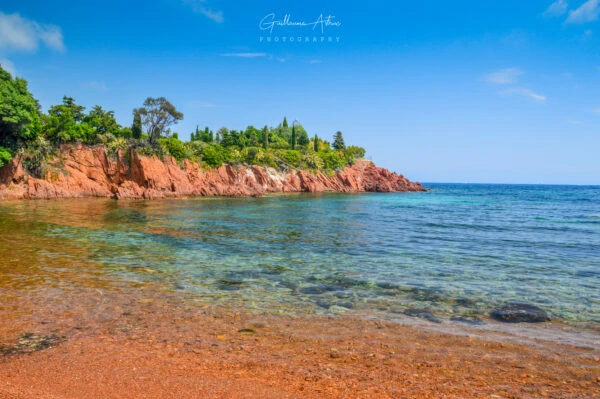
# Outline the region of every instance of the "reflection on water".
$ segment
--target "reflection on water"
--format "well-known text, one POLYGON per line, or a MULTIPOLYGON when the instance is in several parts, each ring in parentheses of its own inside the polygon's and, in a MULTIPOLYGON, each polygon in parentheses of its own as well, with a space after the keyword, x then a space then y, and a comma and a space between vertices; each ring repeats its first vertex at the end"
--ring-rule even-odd
POLYGON ((128 289, 136 284, 150 283, 192 295, 198 302, 242 307, 255 312, 340 314, 356 310, 390 317, 401 313, 439 320, 477 321, 506 300, 530 301, 548 312, 552 318, 569 322, 600 323, 600 222, 600 189, 591 187, 495 186, 436 185, 431 193, 376 195, 291 195, 260 198, 145 201, 81 200, 0 202, 0 293, 7 298, 42 291, 48 298, 85 287, 90 289, 106 287, 128 289))

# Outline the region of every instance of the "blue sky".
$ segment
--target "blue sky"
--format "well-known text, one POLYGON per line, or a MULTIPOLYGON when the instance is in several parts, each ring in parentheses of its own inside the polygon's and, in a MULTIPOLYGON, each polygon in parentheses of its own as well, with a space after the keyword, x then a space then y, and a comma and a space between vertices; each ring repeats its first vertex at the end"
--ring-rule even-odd
POLYGON ((45 2, 3 0, 0 10, 0 63, 29 81, 30 88, 45 110, 67 93, 87 108, 97 104, 115 111, 120 124, 131 124, 131 111, 149 96, 167 96, 186 116, 174 129, 185 139, 196 125, 239 129, 249 126, 277 125, 284 116, 301 121, 309 133, 330 138, 337 129, 343 131, 347 143, 363 145, 375 162, 421 182, 475 182, 600 184, 600 28, 598 0, 460 1, 325 1, 281 2, 261 0, 243 3, 220 0, 172 0, 83 2, 60 0, 45 2), (281 25, 265 31, 271 21, 282 21, 288 13, 287 23, 306 23, 302 26, 281 25), (315 24, 321 15, 333 24, 315 24))

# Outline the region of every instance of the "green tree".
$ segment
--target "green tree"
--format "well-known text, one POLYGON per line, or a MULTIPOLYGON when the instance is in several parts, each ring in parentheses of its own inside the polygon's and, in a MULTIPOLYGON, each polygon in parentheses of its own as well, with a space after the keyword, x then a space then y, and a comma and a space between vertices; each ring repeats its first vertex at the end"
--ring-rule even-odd
POLYGON ((319 140, 318 135, 315 135, 313 139, 313 150, 316 152, 320 151, 319 150, 319 140))
POLYGON ((265 125, 262 130, 261 132, 262 134, 262 142, 264 150, 269 148, 269 130, 268 126, 265 125))
POLYGON ((26 80, 19 78, 14 78, 6 71, 0 67, 0 146, 16 149, 18 147, 22 146, 24 142, 34 139, 39 135, 41 128, 40 107, 38 102, 28 90, 26 80))
POLYGON ((289 127, 288 122, 286 117, 284 115, 283 123, 282 125, 284 129, 287 129, 289 127))
POLYGON ((51 106, 43 128, 44 132, 48 138, 55 142, 82 141, 91 141, 95 136, 95 130, 87 123, 83 121, 85 107, 77 105, 71 97, 64 96, 62 104, 51 106), (78 116, 76 120, 74 113, 78 116))
POLYGON ((132 126, 131 130, 132 134, 132 137, 137 140, 141 139, 142 133, 142 122, 140 113, 134 110, 133 115, 134 113, 134 117, 132 126))
POLYGON ((308 146, 308 145, 310 142, 308 135, 308 133, 303 129, 299 129, 298 133, 297 134, 297 142, 299 146, 304 147, 308 146))
POLYGON ((151 143, 155 143, 161 135, 168 135, 170 131, 170 126, 183 119, 184 115, 176 109, 174 105, 169 102, 165 97, 154 98, 148 97, 145 101, 142 107, 135 110, 141 115, 143 127, 145 126, 151 143))
POLYGON ((291 142, 291 146, 292 150, 295 150, 296 144, 296 135, 295 124, 293 124, 292 129, 291 142))
POLYGON ((345 145, 342 133, 341 131, 337 131, 334 136, 334 140, 333 147, 335 150, 345 150, 345 145))
POLYGON ((110 133, 115 134, 120 128, 114 116, 114 111, 107 111, 103 110, 101 106, 97 105, 90 110, 90 112, 83 118, 83 122, 87 123, 94 130, 96 135, 101 134, 105 134, 110 133))

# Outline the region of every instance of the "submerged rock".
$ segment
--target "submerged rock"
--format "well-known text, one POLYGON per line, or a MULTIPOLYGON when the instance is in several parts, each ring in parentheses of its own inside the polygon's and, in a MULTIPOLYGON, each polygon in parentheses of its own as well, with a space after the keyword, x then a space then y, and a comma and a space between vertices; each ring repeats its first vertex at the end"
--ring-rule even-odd
POLYGON ((20 336, 17 344, 12 346, 6 345, 0 346, 0 354, 7 356, 19 354, 31 353, 51 348, 65 341, 65 337, 60 336, 53 334, 42 336, 32 333, 25 333, 20 336))
POLYGON ((490 316, 494 319, 502 322, 513 323, 537 323, 549 321, 550 319, 546 312, 542 309, 534 305, 523 302, 509 302, 499 309, 495 309, 490 312, 490 316))
POLYGON ((435 323, 441 323, 441 320, 436 317, 432 313, 425 310, 417 309, 406 309, 403 313, 408 316, 421 318, 435 323))
POLYGON ((483 325, 486 323, 477 316, 473 315, 459 315, 457 316, 451 316, 450 320, 457 323, 460 323, 472 325, 483 325))

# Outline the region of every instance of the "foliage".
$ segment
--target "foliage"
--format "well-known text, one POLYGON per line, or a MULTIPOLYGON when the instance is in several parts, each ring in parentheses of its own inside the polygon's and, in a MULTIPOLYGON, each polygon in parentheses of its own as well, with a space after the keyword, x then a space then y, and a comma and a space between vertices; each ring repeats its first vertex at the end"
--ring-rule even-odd
POLYGON ((341 131, 337 131, 334 136, 334 140, 333 147, 335 150, 339 150, 341 151, 345 150, 345 144, 342 133, 341 131))
POLYGON ((20 149, 21 158, 24 168, 32 175, 38 177, 42 177, 44 170, 44 163, 55 153, 56 149, 53 145, 42 136, 38 136, 36 139, 29 142, 27 147, 20 149))
POLYGON ((343 168, 346 164, 345 160, 344 153, 339 151, 321 151, 317 153, 322 160, 324 164, 324 168, 329 171, 332 171, 343 168))
POLYGON ((142 135, 142 122, 140 113, 135 110, 134 111, 134 117, 132 126, 131 130, 132 136, 135 139, 140 139, 142 135))
POLYGON ((172 137, 168 138, 163 138, 159 139, 159 143, 166 148, 168 153, 179 161, 180 161, 186 158, 187 152, 183 142, 176 137, 172 137))
POLYGON ((142 125, 145 126, 150 142, 155 143, 163 135, 168 135, 170 131, 170 126, 183 119, 183 114, 176 110, 175 106, 168 101, 165 97, 154 98, 148 97, 145 101, 142 107, 133 112, 140 114, 142 121, 142 125))
MULTIPOLYGON (((87 115, 83 117, 83 122, 87 124, 91 128, 94 130, 94 135, 110 133, 116 133, 120 128, 114 116, 114 111, 107 111, 103 110, 101 106, 95 105, 90 111, 87 115)), ((77 119, 74 117, 75 121, 77 119)))
POLYGON ((107 148, 109 153, 116 153, 121 150, 125 150, 129 148, 129 141, 122 137, 117 137, 119 138, 116 138, 112 141, 108 143, 107 148))
POLYGON ((206 145, 202 150, 201 156, 204 163, 210 167, 215 167, 217 168, 223 165, 224 159, 223 148, 219 145, 206 145))
POLYGON ((6 148, 2 147, 0 147, 0 167, 7 165, 12 159, 12 155, 10 151, 6 148))
POLYGON ((6 71, 0 67, 0 145, 16 150, 20 146, 24 145, 24 142, 35 139, 39 135, 41 128, 40 111, 40 107, 37 101, 28 90, 26 80, 19 78, 14 78, 6 71))
POLYGON ((324 168, 325 164, 321 157, 320 157, 314 152, 310 152, 304 155, 304 163, 307 168, 315 170, 321 170, 324 168))

